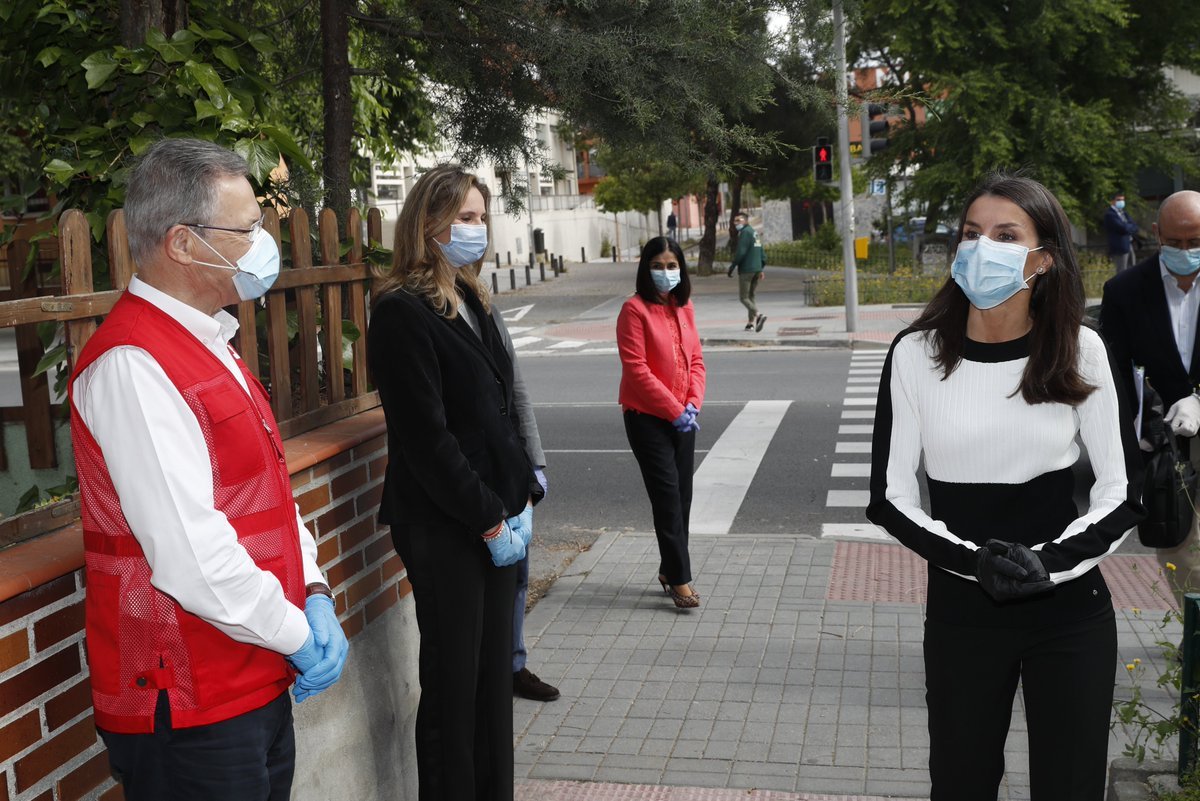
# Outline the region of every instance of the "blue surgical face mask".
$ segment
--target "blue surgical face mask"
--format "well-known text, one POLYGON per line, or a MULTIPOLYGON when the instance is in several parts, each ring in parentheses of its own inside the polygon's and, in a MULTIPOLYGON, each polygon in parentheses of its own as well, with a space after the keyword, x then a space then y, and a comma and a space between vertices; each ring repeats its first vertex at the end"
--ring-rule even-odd
POLYGON ((952 277, 975 307, 981 309, 990 309, 1001 304, 1022 290, 1028 288, 1024 270, 1027 254, 1043 247, 1031 249, 1016 244, 995 242, 984 235, 975 240, 964 240, 959 244, 951 270, 952 277))
POLYGON ((674 289, 680 282, 680 269, 674 269, 662 270, 660 269, 651 269, 650 274, 657 290, 661 293, 667 293, 674 289))
POLYGON ((233 282, 241 301, 249 301, 257 299, 265 295, 277 278, 280 270, 280 253, 271 234, 259 226, 251 236, 251 245, 249 250, 234 263, 230 262, 201 236, 197 235, 198 239, 217 255, 226 264, 220 264, 198 261, 196 263, 221 269, 234 270, 233 282))
POLYGON ((1192 275, 1200 271, 1200 248, 1184 249, 1162 245, 1160 251, 1160 257, 1167 270, 1176 275, 1183 276, 1192 275))
POLYGON ((1122 210, 1126 207, 1126 200, 1117 200, 1114 204, 1117 209, 1122 210))
POLYGON ((450 229, 451 238, 449 243, 438 243, 450 264, 456 268, 475 263, 481 259, 486 252, 488 244, 488 234, 486 225, 452 224, 450 229))
POLYGON ((734 227, 735 227, 735 229, 740 231, 741 230, 745 227, 745 223, 736 223, 734 227))

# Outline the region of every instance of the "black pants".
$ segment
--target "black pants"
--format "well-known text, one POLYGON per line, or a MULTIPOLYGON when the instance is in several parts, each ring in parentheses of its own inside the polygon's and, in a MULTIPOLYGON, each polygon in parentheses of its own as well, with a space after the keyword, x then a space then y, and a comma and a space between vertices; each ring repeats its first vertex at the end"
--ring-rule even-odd
POLYGON ((694 466, 695 432, 678 433, 670 422, 654 416, 627 410, 624 414, 624 423, 629 443, 639 465, 652 508, 653 520, 660 553, 660 572, 672 586, 692 582, 688 542, 694 466))
POLYGON ((459 530, 412 527, 402 532, 393 531, 394 543, 407 569, 413 592, 420 637, 419 673, 421 690, 416 726, 416 745, 420 801, 513 801, 512 621, 516 582, 516 566, 496 568, 482 539, 459 530))
POLYGON ((126 801, 234 801, 289 801, 295 762, 295 746, 291 700, 287 691, 263 707, 222 722, 173 730, 166 691, 160 691, 155 714, 155 731, 150 734, 120 734, 99 730, 107 748, 112 771, 121 782, 126 801))
POLYGON ((1085 620, 1030 629, 982 628, 926 620, 924 645, 930 744, 931 801, 995 801, 1004 771, 1004 745, 1008 732, 1018 678, 1022 682, 1028 729, 1032 801, 1103 801, 1117 652, 1114 614, 1111 609, 1085 620))

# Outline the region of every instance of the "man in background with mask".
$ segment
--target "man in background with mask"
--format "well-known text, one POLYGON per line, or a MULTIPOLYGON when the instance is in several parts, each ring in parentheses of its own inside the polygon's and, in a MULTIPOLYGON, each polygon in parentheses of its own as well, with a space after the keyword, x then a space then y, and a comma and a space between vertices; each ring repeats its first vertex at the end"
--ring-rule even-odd
POLYGON ((727 275, 732 276, 736 268, 738 273, 739 289, 739 300, 747 310, 748 318, 745 330, 761 331, 767 319, 765 315, 758 313, 755 297, 756 287, 765 274, 765 258, 762 246, 758 241, 754 230, 748 223, 748 219, 745 213, 740 212, 734 216, 734 226, 738 233, 736 250, 727 275))
POLYGON ((151 146, 129 176, 125 217, 137 275, 79 356, 69 388, 72 432, 80 491, 86 574, 86 634, 95 720, 127 799, 287 799, 296 758, 289 687, 300 702, 338 681, 348 650, 328 586, 316 563, 316 545, 294 504, 283 448, 266 394, 230 345, 239 324, 223 307, 263 296, 279 272, 279 251, 272 236, 262 229, 262 215, 242 158, 214 144, 191 139, 165 139, 151 146))
MULTIPOLYGON (((1193 463, 1200 464, 1200 445, 1195 438, 1200 426, 1200 399, 1195 394, 1200 378, 1200 347, 1197 342, 1200 314, 1200 288, 1195 284, 1200 265, 1200 192, 1181 190, 1162 202, 1153 230, 1161 251, 1105 283, 1100 318, 1102 333, 1118 368, 1117 375, 1131 401, 1129 408, 1138 409, 1133 366, 1143 366, 1145 378, 1161 396, 1166 413, 1164 418, 1176 435, 1190 438, 1193 463)), ((1170 580, 1185 592, 1200 587, 1200 551, 1197 525, 1195 521, 1185 542, 1173 549, 1157 549, 1160 564, 1172 563, 1177 567, 1170 580)))
POLYGON ((1106 211, 1102 221, 1107 237, 1107 252, 1117 274, 1133 265, 1132 237, 1138 232, 1138 227, 1125 211, 1126 200, 1123 193, 1115 193, 1111 199, 1111 205, 1106 211))

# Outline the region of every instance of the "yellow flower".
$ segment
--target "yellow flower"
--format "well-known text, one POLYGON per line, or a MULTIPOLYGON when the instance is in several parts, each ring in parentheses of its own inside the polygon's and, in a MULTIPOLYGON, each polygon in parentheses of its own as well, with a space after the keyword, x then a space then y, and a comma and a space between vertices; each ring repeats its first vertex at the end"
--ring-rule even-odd
POLYGON ((1136 615, 1140 615, 1141 611, 1140 608, 1135 606, 1131 608, 1131 611, 1136 615))
POLYGON ((1171 562, 1167 562, 1165 565, 1166 569, 1171 570, 1169 571, 1174 571, 1177 569, 1175 564, 1171 562))
POLYGON ((1139 659, 1141 658, 1134 658, 1133 663, 1135 665, 1140 665, 1141 660, 1139 659))
POLYGON ((1135 670, 1135 664, 1133 663, 1127 663, 1125 667, 1126 667, 1127 670, 1131 672, 1135 670))

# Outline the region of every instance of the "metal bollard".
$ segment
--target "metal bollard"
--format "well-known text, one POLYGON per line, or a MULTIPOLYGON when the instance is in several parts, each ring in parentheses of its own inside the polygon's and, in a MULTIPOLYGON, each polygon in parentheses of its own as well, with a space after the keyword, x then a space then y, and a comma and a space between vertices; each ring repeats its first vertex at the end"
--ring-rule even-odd
POLYGON ((581 246, 581 261, 582 263, 586 263, 587 259, 586 258, 586 248, 581 246))
POLYGON ((1200 624, 1200 594, 1187 593, 1184 597, 1180 717, 1189 723, 1180 726, 1179 743, 1178 775, 1181 779, 1196 768, 1200 740, 1197 736, 1196 722, 1200 713, 1200 702, 1196 699, 1200 690, 1200 624))
POLYGON ((530 266, 526 265, 525 270, 525 278, 526 286, 531 286, 531 270, 530 266))
POLYGON ((551 262, 551 268, 553 276, 557 279, 558 275, 557 262, 551 262))
POLYGON ((499 294, 498 281, 498 272, 493 272, 491 277, 492 289, 492 294, 499 294))
POLYGON ((564 260, 561 254, 558 258, 558 269, 560 274, 565 272, 564 260))
POLYGON ((497 252, 495 255, 496 269, 499 270, 501 266, 500 259, 500 254, 497 252))
POLYGON ((509 268, 510 283, 510 287, 512 290, 516 290, 516 277, 515 268, 509 268))
POLYGON ((512 253, 511 251, 507 251, 507 264, 510 265, 512 264, 512 253))
POLYGON ((545 264, 539 264, 540 280, 544 282, 546 280, 545 271, 545 264))
POLYGON ((531 269, 536 262, 536 254, 532 250, 529 254, 528 265, 531 269))

